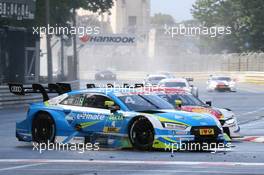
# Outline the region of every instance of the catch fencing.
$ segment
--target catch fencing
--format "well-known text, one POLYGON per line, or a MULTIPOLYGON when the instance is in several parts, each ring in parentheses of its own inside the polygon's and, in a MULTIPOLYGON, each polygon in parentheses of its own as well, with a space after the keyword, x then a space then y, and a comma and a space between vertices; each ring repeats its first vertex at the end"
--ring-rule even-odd
POLYGON ((139 55, 134 54, 118 55, 107 54, 101 55, 91 55, 87 54, 83 55, 80 55, 80 71, 109 69, 109 68, 120 71, 139 71, 156 72, 160 71, 177 72, 206 72, 219 71, 217 72, 225 71, 240 72, 245 71, 264 72, 264 53, 244 53, 242 54, 215 54, 211 55, 193 54, 181 54, 173 56, 162 56, 150 57, 139 55))

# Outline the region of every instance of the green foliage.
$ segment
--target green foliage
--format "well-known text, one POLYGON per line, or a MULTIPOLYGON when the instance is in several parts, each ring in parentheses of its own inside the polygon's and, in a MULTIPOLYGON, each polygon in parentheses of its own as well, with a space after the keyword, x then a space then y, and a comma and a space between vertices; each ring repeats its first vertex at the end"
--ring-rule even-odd
POLYGON ((223 36, 216 38, 203 37, 202 45, 205 47, 210 47, 210 49, 206 49, 215 52, 221 52, 225 50, 229 52, 259 51, 264 51, 264 22, 263 18, 264 14, 264 0, 201 0, 197 0, 193 7, 192 11, 194 18, 198 20, 205 26, 228 26, 232 27, 232 34, 223 36))
POLYGON ((158 14, 154 14, 153 18, 152 16, 151 19, 151 24, 158 26, 162 26, 166 24, 168 25, 172 25, 176 23, 175 22, 174 18, 171 15, 159 13, 158 14))

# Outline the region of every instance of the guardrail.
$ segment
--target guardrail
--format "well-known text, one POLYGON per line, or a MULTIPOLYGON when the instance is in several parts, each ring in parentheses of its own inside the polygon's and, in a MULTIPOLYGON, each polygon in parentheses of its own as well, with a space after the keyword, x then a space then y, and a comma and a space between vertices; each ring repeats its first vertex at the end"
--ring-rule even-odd
POLYGON ((253 74, 249 74, 245 76, 245 82, 253 83, 258 84, 264 84, 264 73, 257 73, 253 74))
MULTIPOLYGON (((170 72, 173 74, 177 77, 190 77, 194 78, 194 81, 204 81, 208 79, 209 75, 226 75, 236 79, 240 82, 245 82, 259 84, 264 84, 264 72, 170 72)), ((42 97, 39 95, 30 95, 23 97, 14 96, 13 94, 9 93, 9 90, 7 86, 0 86, 0 109, 11 107, 18 107, 25 106, 30 103, 38 101, 41 101, 42 97)), ((122 71, 117 71, 117 76, 119 80, 143 81, 147 74, 150 74, 150 72, 122 71)), ((94 79, 94 76, 95 72, 89 71, 82 71, 84 72, 80 72, 80 78, 83 80, 87 80, 94 79)), ((71 84, 73 90, 74 89, 79 89, 80 87, 80 81, 74 81, 70 82, 66 82, 71 84)))
MULTIPOLYGON (((39 94, 28 94, 24 96, 17 96, 9 92, 9 87, 7 86, 0 86, 0 109, 10 108, 19 107, 27 107, 30 103, 42 101, 42 96, 39 94)), ((67 82, 65 83, 70 83, 73 90, 79 89, 80 87, 80 83, 77 79, 76 81, 67 82)))

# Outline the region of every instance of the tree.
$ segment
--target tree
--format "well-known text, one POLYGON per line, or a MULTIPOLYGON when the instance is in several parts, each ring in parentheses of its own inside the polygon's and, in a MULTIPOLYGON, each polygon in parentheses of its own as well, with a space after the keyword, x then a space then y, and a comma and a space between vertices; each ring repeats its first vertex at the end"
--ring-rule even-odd
POLYGON ((158 26, 162 26, 166 24, 168 25, 172 25, 176 23, 175 22, 174 18, 171 15, 159 13, 158 14, 154 14, 153 18, 152 16, 151 19, 151 24, 158 26))
MULTIPOLYGON (((42 0, 36 0, 36 5, 35 20, 23 20, 19 21, 10 19, 0 19, 0 27, 4 26, 23 27, 27 28, 29 32, 31 29, 33 32, 33 27, 39 27, 46 26, 48 22, 49 26, 70 27, 72 21, 74 28, 76 23, 75 17, 76 17, 75 13, 75 9, 84 8, 82 9, 88 10, 95 13, 102 13, 106 12, 110 13, 109 10, 113 4, 113 0, 48 0, 50 1, 42 0), (47 13, 51 17, 45 18, 47 13), (46 7, 49 7, 48 13, 46 7)), ((48 71, 48 76, 49 82, 52 82, 52 50, 50 44, 50 40, 51 36, 46 34, 47 40, 47 49, 48 71)), ((73 35, 73 39, 74 67, 74 74, 77 78, 77 56, 76 35, 73 35)), ((35 36, 39 38, 41 36, 37 35, 35 36)))
POLYGON ((215 52, 220 52, 224 50, 231 52, 258 51, 264 51, 264 32, 264 22, 263 18, 264 14, 264 0, 250 0, 252 1, 244 0, 197 0, 193 6, 192 11, 194 18, 200 21, 203 25, 208 27, 215 26, 229 26, 233 29, 231 34, 215 38, 203 37, 203 43, 206 48, 209 44, 211 46, 211 50, 215 52))

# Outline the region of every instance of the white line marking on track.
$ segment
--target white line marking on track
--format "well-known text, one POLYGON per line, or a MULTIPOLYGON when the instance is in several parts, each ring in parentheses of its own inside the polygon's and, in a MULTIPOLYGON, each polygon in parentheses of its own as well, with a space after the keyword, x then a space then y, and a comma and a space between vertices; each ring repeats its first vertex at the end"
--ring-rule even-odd
POLYGON ((5 168, 1 168, 0 171, 4 171, 18 169, 30 167, 42 165, 47 163, 35 163, 33 164, 22 165, 10 167, 5 168))
POLYGON ((241 138, 234 138, 235 141, 242 141, 253 142, 260 143, 264 143, 264 136, 245 136, 241 138))
POLYGON ((245 88, 243 88, 239 87, 241 88, 237 88, 242 91, 256 94, 257 93, 261 93, 256 90, 245 88))
POLYGON ((238 115, 241 116, 257 113, 263 111, 264 111, 264 107, 258 109, 257 110, 251 111, 244 113, 238 115))
POLYGON ((236 89, 240 90, 251 93, 256 93, 254 94, 259 93, 263 93, 263 89, 262 88, 258 88, 257 86, 257 88, 253 87, 239 87, 236 89))
POLYGON ((140 164, 159 165, 191 165, 210 166, 259 166, 264 167, 264 163, 250 162, 205 162, 185 161, 157 161, 129 160, 87 160, 67 159, 66 160, 60 159, 0 159, 0 162, 11 163, 36 163, 32 166, 43 163, 74 163, 93 164, 140 164))

